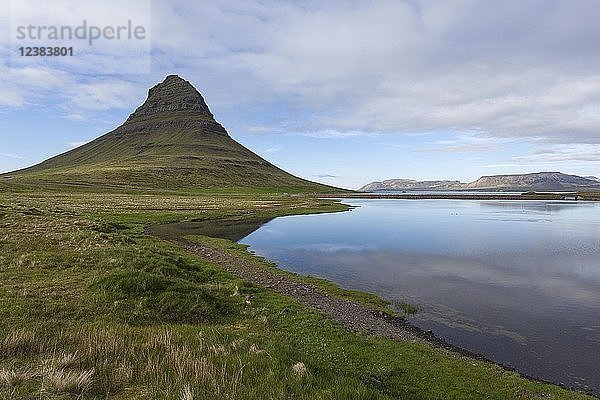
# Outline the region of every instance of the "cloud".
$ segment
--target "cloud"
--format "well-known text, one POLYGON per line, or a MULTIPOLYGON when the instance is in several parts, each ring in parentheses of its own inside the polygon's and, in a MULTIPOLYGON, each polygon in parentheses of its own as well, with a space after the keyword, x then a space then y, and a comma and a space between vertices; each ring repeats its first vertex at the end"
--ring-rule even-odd
POLYGON ((600 167, 600 144, 587 144, 575 143, 573 144, 553 144, 547 145, 543 144, 533 148, 530 152, 524 155, 514 156, 511 157, 505 162, 486 164, 481 167, 495 171, 502 170, 506 172, 521 173, 525 167, 531 172, 543 170, 559 171, 581 176, 597 174, 598 167, 600 167))
POLYGON ((274 153, 279 151, 282 150, 283 147, 281 146, 272 146, 267 148, 263 151, 266 153, 274 153))
POLYGON ((263 134, 272 133, 272 128, 263 126, 250 126, 245 129, 246 131, 247 132, 255 134, 263 134))
POLYGON ((67 148, 69 149, 73 149, 81 146, 87 143, 87 141, 76 141, 74 142, 68 142, 67 144, 67 148))
POLYGON ((320 174, 316 175, 317 177, 322 178, 338 178, 338 176, 337 175, 325 174, 320 174))
POLYGON ((139 100, 141 92, 135 84, 111 76, 91 78, 48 67, 40 67, 8 68, 0 64, 0 106, 12 108, 33 107, 42 107, 55 111, 66 118, 74 120, 96 119, 99 111, 117 109, 131 109, 139 100))
MULTIPOLYGON (((85 75, 85 67, 96 60, 88 58, 64 73, 56 70, 18 71, 11 77, 0 78, 0 105, 11 108, 55 98, 65 115, 89 115, 95 111, 132 108, 140 98, 140 88, 148 87, 167 72, 179 73, 197 84, 222 117, 234 125, 251 126, 248 132, 298 133, 310 136, 343 138, 381 133, 409 134, 444 131, 471 132, 475 137, 512 140, 525 138, 540 146, 565 143, 600 144, 600 74, 596 68, 600 63, 600 26, 594 17, 600 14, 600 2, 593 0, 525 0, 517 2, 486 0, 336 1, 278 2, 222 0, 195 3, 180 1, 153 2, 152 42, 153 74, 101 76, 91 79, 85 75)), ((491 150, 493 145, 460 143, 429 149, 440 152, 470 152, 491 150)))
POLYGON ((92 111, 105 110, 115 108, 121 109, 129 107, 133 98, 139 97, 140 92, 135 86, 130 83, 108 78, 93 82, 81 82, 72 84, 69 88, 65 90, 65 94, 68 98, 64 108, 69 109, 74 109, 82 111, 92 111))
POLYGON ((454 153, 477 152, 481 152, 492 151, 496 149, 494 146, 485 144, 460 144, 462 145, 443 146, 433 147, 420 149, 419 151, 422 152, 447 153, 454 153))
POLYGON ((85 115, 82 115, 84 114, 77 112, 73 112, 75 113, 69 113, 65 115, 65 118, 74 121, 82 121, 86 119, 85 115))
POLYGON ((13 159, 23 159, 25 158, 21 156, 16 154, 10 153, 0 153, 0 156, 13 159))
POLYGON ((556 145, 540 148, 525 156, 518 157, 517 159, 524 161, 538 163, 550 163, 561 162, 580 161, 590 163, 600 163, 600 144, 574 144, 570 145, 556 145))
POLYGON ((510 145, 515 143, 514 139, 487 137, 480 135, 476 132, 456 132, 451 139, 439 139, 425 143, 425 146, 416 150, 423 153, 477 153, 494 151, 498 151, 502 150, 510 145))
POLYGON ((574 3, 534 0, 510 2, 456 0, 452 1, 311 2, 305 6, 290 2, 267 3, 246 1, 243 5, 229 1, 199 5, 183 4, 173 7, 161 3, 155 11, 167 16, 154 26, 157 34, 156 47, 163 49, 162 66, 176 65, 171 52, 193 54, 182 70, 199 77, 209 73, 220 88, 207 87, 220 101, 265 110, 283 104, 302 117, 281 123, 275 130, 282 132, 308 132, 318 136, 346 137, 335 132, 378 132, 409 133, 445 130, 478 132, 480 136, 504 138, 532 138, 557 143, 571 142, 590 143, 600 140, 596 127, 600 125, 600 75, 594 67, 600 63, 600 44, 591 38, 600 36, 600 27, 591 16, 600 13, 600 2, 579 0, 574 3), (181 20, 177 28, 167 22, 171 18, 181 20), (198 18, 205 22, 200 28, 195 26, 198 18))
POLYGON ((25 96, 21 91, 16 88, 8 86, 4 86, 0 85, 0 89, 2 90, 2 96, 0 96, 0 107, 4 107, 13 108, 22 107, 25 102, 25 96))
POLYGON ((324 130, 310 131, 302 131, 290 132, 296 135, 315 138, 349 138, 354 137, 375 136, 376 134, 369 132, 352 131, 348 130, 346 131, 330 129, 322 129, 324 130))

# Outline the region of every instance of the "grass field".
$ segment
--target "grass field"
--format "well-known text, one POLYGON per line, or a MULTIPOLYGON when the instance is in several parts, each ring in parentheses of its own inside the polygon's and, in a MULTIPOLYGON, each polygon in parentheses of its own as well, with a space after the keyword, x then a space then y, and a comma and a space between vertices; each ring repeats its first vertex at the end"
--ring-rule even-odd
MULTIPOLYGON (((245 282, 207 261, 143 233, 146 226, 166 222, 246 216, 263 217, 300 213, 342 211, 345 207, 335 202, 263 192, 213 193, 144 195, 83 192, 10 192, 0 190, 0 399, 402 399, 583 399, 588 397, 553 386, 525 380, 494 365, 469 359, 419 343, 394 341, 348 333, 316 312, 288 298, 245 282), (244 302, 245 295, 253 295, 251 305, 244 302)), ((370 296, 346 292, 322 282, 323 287, 337 295, 353 297, 377 307, 383 306, 370 296)), ((260 264, 265 261, 244 253, 231 242, 220 240, 215 245, 260 264)))

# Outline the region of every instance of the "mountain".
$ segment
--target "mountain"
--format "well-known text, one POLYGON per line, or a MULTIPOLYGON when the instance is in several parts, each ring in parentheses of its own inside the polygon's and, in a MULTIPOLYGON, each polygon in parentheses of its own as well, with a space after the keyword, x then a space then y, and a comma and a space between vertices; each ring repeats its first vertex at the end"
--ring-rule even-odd
POLYGON ((381 182, 375 181, 364 186, 358 191, 368 192, 389 190, 393 191, 402 190, 451 190, 459 185, 462 185, 460 181, 441 180, 427 181, 419 181, 408 179, 389 179, 381 182))
POLYGON ((599 182, 589 179, 574 175, 569 175, 558 172, 542 172, 517 175, 505 175, 483 176, 477 180, 466 185, 466 189, 520 189, 544 191, 555 190, 575 190, 596 189, 600 187, 599 182))
POLYGON ((82 146, 25 169, 2 175, 4 182, 50 186, 55 185, 67 185, 84 187, 147 188, 172 190, 206 188, 224 189, 238 187, 317 192, 331 191, 336 189, 299 178, 280 169, 257 155, 231 138, 223 126, 217 122, 201 94, 187 81, 176 75, 168 75, 166 79, 149 90, 146 101, 133 112, 122 125, 110 132, 82 146))
POLYGON ((531 191, 573 191, 600 190, 600 180, 565 174, 558 172, 540 172, 525 174, 484 176, 470 183, 462 183, 458 181, 417 181, 405 179, 393 179, 380 182, 373 182, 362 187, 359 191, 404 190, 502 190, 531 191))

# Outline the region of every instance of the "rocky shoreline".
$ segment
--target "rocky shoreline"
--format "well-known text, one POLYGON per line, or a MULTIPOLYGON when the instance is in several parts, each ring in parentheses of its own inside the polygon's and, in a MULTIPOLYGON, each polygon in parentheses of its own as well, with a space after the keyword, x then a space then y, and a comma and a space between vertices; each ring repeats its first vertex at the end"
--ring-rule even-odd
MULTIPOLYGON (((529 380, 557 385, 563 387, 567 386, 524 374, 509 365, 496 362, 487 358, 482 354, 475 353, 454 345, 434 335, 433 331, 426 331, 412 324, 404 317, 391 315, 381 311, 374 310, 357 302, 344 299, 331 295, 319 288, 307 283, 299 281, 280 273, 276 270, 270 270, 229 254, 226 251, 190 240, 170 229, 164 229, 165 225, 147 227, 146 233, 172 243, 188 251, 213 262, 228 271, 248 281, 283 295, 291 297, 305 305, 320 312, 329 318, 339 323, 349 332, 362 332, 395 340, 404 341, 410 340, 419 341, 444 350, 452 352, 466 358, 483 361, 495 364, 507 371, 512 371, 529 380)), ((592 392, 586 391, 589 395, 598 396, 592 392)))

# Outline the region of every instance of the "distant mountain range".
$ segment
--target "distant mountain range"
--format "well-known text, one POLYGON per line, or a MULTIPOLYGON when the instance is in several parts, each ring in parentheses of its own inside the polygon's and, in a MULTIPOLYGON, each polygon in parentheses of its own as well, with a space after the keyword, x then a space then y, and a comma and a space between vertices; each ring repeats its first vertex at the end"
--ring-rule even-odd
POLYGON ((371 182, 358 190, 363 192, 384 191, 421 190, 449 191, 454 190, 487 190, 510 191, 589 191, 600 190, 600 179, 592 176, 583 177, 575 175, 570 175, 557 172, 540 172, 525 174, 483 176, 473 182, 467 183, 451 180, 419 181, 407 179, 393 179, 371 182))

